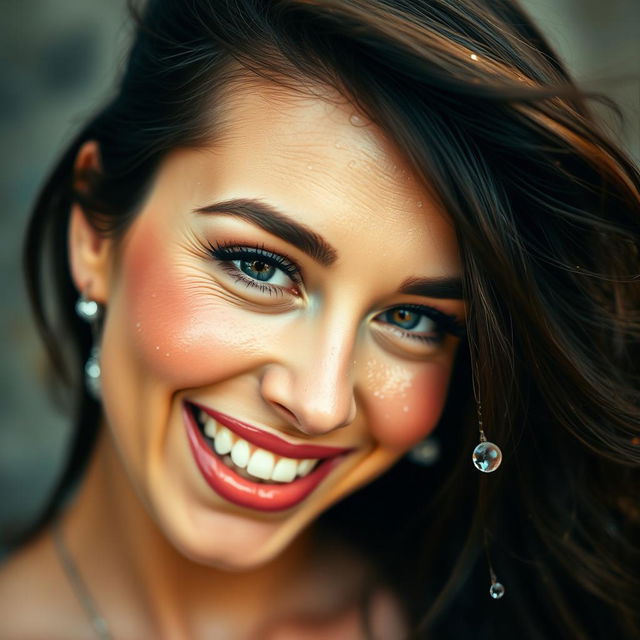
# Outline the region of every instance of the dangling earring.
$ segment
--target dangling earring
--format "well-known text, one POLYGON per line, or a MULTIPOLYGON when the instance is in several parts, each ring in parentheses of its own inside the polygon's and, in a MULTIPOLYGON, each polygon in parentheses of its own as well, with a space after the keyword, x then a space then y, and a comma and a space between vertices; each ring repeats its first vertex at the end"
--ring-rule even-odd
POLYGON ((100 346, 94 345, 91 350, 89 357, 86 362, 84 367, 85 379, 85 384, 91 396, 96 400, 101 400, 101 382, 100 353, 100 346))
POLYGON ((471 378, 473 394, 475 399, 479 431, 480 442, 474 449, 472 455, 472 460, 475 467, 482 472, 486 473, 490 473, 494 471, 500 466, 502 459, 502 453, 500 448, 495 444, 487 440, 483 427, 482 408, 480 397, 479 384, 479 377, 476 365, 472 361, 472 374, 471 378))
MULTIPOLYGON (((479 395, 479 378, 476 367, 472 365, 472 386, 476 407, 480 438, 480 442, 474 449, 472 455, 472 460, 475 467, 482 472, 486 473, 490 473, 494 471, 500 466, 502 459, 502 453, 500 448, 494 443, 487 441, 483 426, 482 407, 479 395)), ((488 531, 485 527, 484 534, 484 546, 488 564, 491 583, 489 591, 490 597, 495 600, 500 599, 505 595, 505 587, 498 581, 491 562, 489 551, 488 531)))
POLYGON ((93 335, 94 343, 84 368, 85 378, 85 385, 90 395, 95 399, 99 401, 101 398, 101 379, 100 356, 100 350, 97 333, 99 324, 102 318, 102 306, 97 302, 88 298, 83 291, 75 306, 75 311, 80 318, 91 325, 93 335))
POLYGON ((484 545, 489 569, 491 584, 489 591, 491 598, 496 599, 501 599, 505 593, 505 588, 501 583, 497 581, 497 578, 492 566, 489 553, 488 530, 485 528, 484 535, 484 545))
POLYGON ((487 441, 483 428, 482 413, 482 409, 480 400, 476 398, 476 406, 479 426, 480 442, 474 449, 472 455, 473 464, 480 471, 486 473, 490 473, 496 470, 500 466, 502 459, 502 453, 500 448, 494 443, 487 441))

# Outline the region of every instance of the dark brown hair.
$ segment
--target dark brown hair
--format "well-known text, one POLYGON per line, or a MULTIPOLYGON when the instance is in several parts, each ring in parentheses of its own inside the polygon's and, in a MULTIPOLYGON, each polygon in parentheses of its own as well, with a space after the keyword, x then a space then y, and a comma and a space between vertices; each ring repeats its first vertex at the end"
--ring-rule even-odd
POLYGON ((640 501, 639 294, 640 177, 626 157, 599 130, 582 95, 574 86, 542 36, 513 1, 500 0, 151 0, 138 18, 138 29, 126 71, 114 99, 82 130, 55 168, 35 207, 26 244, 27 275, 36 317, 55 366, 76 399, 76 428, 67 465, 36 530, 48 522, 81 475, 95 440, 100 410, 81 387, 81 372, 92 338, 73 312, 76 293, 67 268, 66 234, 70 205, 77 200, 96 227, 117 237, 126 231, 167 151, 180 147, 196 147, 216 139, 217 105, 236 80, 256 74, 302 91, 313 82, 339 90, 385 131, 454 221, 463 258, 465 294, 469 304, 468 339, 458 358, 448 404, 438 429, 445 453, 435 467, 421 471, 403 464, 326 515, 371 553, 406 604, 417 637, 631 638, 640 636, 640 501), (500 471, 486 478, 473 469, 469 455, 477 441, 469 361, 474 362, 487 434, 502 447, 506 459, 500 471), (89 139, 100 144, 102 171, 86 177, 91 188, 74 190, 73 163, 79 147, 89 139), (508 594, 499 603, 489 600, 484 541, 508 594))

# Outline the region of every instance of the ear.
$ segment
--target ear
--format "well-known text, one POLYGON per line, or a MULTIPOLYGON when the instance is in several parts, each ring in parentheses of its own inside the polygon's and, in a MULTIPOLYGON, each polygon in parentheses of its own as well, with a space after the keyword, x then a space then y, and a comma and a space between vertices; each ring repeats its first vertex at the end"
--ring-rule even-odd
MULTIPOLYGON (((71 209, 68 240, 70 268, 73 281, 79 293, 84 293, 89 299, 105 304, 109 295, 109 280, 113 240, 99 232, 90 224, 81 205, 75 201, 71 209)), ((99 145, 94 141, 88 141, 79 149, 74 167, 74 188, 80 191, 90 188, 85 177, 89 172, 100 172, 99 145)))

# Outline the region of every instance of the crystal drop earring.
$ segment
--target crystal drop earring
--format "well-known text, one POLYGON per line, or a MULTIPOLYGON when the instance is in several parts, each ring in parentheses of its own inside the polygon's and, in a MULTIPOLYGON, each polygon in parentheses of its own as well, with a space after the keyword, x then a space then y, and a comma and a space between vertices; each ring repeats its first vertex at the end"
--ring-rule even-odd
POLYGON ((81 319, 90 324, 93 336, 94 343, 84 367, 85 381, 85 385, 90 395, 95 399, 99 401, 101 398, 101 381, 100 350, 98 333, 98 329, 103 313, 102 305, 94 300, 89 299, 84 291, 76 303, 75 308, 76 313, 81 319))
POLYGON ((474 449, 472 455, 472 460, 475 467, 480 471, 484 473, 490 473, 498 469, 502 461, 502 453, 500 448, 495 444, 487 440, 484 430, 483 423, 482 408, 479 389, 479 375, 474 362, 472 365, 472 378, 471 376, 473 395, 475 399, 480 441, 474 449))
POLYGON ((490 473, 498 469, 502 460, 502 453, 500 448, 495 444, 487 440, 483 427, 481 402, 477 398, 476 402, 480 439, 480 443, 474 449, 472 455, 473 464, 480 471, 486 473, 490 473))
MULTIPOLYGON (((480 442, 474 449, 472 456, 474 466, 479 470, 485 473, 489 473, 494 471, 500 466, 502 459, 502 453, 499 447, 493 443, 488 441, 484 432, 482 412, 482 407, 479 395, 479 377, 475 366, 472 362, 472 375, 471 379, 474 399, 475 399, 479 431, 480 435, 480 442)), ((498 581, 491 562, 489 550, 488 530, 485 527, 483 542, 488 565, 491 583, 489 591, 490 597, 495 600, 501 599, 505 593, 505 587, 498 581)))
POLYGON ((500 599, 505 595, 505 587, 498 581, 491 562, 489 552, 488 532, 485 528, 484 537, 484 541, 485 551, 489 568, 491 584, 489 591, 490 597, 495 600, 500 599))

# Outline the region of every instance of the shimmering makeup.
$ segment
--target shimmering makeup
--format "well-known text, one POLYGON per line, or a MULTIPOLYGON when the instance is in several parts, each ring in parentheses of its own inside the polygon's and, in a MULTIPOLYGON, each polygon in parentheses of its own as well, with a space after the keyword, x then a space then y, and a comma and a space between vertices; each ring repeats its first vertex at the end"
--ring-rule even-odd
POLYGON ((378 359, 369 359, 366 363, 366 382, 369 395, 370 410, 377 412, 382 419, 375 421, 375 436, 390 447, 402 449, 410 446, 421 439, 435 427, 445 401, 451 366, 437 361, 422 366, 408 367, 392 363, 386 363, 378 359))

